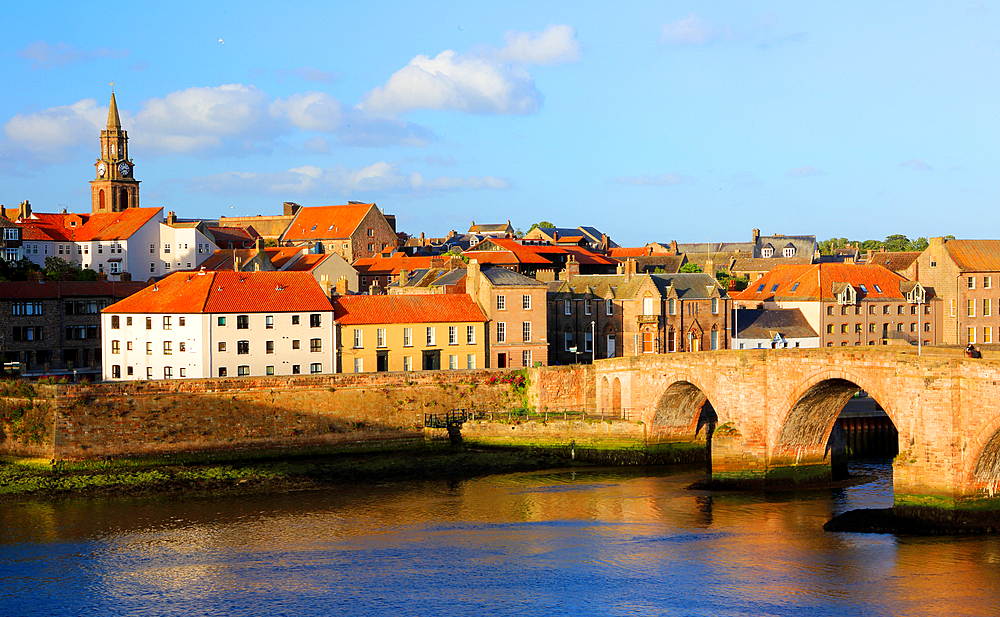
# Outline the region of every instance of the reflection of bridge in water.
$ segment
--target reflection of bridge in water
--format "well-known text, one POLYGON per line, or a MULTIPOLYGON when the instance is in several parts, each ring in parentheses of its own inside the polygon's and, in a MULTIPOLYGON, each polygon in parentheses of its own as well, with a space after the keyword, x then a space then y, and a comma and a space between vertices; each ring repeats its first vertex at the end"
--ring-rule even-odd
MULTIPOLYGON (((896 504, 953 505, 958 499, 992 497, 1000 484, 1000 361, 973 360, 949 351, 925 350, 924 356, 898 349, 838 349, 749 350, 639 356, 602 360, 581 370, 585 376, 578 397, 610 415, 623 411, 646 425, 648 443, 706 441, 705 421, 715 414, 711 445, 712 474, 714 478, 756 481, 813 481, 831 477, 831 437, 840 412, 859 389, 866 391, 888 415, 898 431, 898 455, 893 463, 896 504)), ((538 376, 539 405, 547 405, 549 395, 544 368, 538 376)))

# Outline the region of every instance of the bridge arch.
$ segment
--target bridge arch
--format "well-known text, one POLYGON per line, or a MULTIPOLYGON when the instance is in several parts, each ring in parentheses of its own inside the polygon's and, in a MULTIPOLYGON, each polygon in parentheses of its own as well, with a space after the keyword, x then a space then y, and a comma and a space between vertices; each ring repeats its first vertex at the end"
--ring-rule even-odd
POLYGON ((677 375, 664 380, 668 385, 655 397, 656 404, 651 410, 649 421, 652 430, 657 433, 674 436, 687 435, 696 435, 707 421, 703 414, 710 417, 713 426, 717 419, 716 412, 709 398, 708 390, 689 375, 677 375))
POLYGON ((998 415, 981 430, 971 441, 973 452, 966 470, 964 480, 966 484, 971 484, 973 489, 980 488, 987 491, 992 496, 1000 491, 1000 415, 998 415))

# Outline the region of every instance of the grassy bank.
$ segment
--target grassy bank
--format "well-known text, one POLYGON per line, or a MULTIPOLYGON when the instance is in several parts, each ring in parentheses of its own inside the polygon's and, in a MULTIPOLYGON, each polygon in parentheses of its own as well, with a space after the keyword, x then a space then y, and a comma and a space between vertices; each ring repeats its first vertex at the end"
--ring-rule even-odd
POLYGON ((430 478, 458 479, 490 474, 553 468, 578 464, 557 451, 514 448, 453 448, 446 444, 428 444, 421 442, 405 442, 366 447, 302 450, 294 452, 256 452, 200 454, 153 458, 51 463, 37 460, 10 459, 0 462, 0 498, 56 498, 72 496, 129 496, 191 492, 275 492, 316 489, 347 482, 372 482, 430 478))

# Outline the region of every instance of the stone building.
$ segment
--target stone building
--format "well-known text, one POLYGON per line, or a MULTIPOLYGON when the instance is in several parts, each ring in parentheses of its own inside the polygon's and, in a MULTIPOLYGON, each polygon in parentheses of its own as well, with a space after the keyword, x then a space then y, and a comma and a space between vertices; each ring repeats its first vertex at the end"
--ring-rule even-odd
POLYGON ((325 252, 337 253, 349 263, 353 263, 357 259, 374 257, 387 248, 397 248, 398 240, 394 226, 375 204, 350 203, 346 205, 315 207, 298 207, 293 220, 279 238, 279 246, 322 245, 325 252))
POLYGON ((932 345, 940 343, 940 302, 931 288, 909 280, 881 266, 829 263, 810 265, 785 265, 776 267, 741 292, 733 292, 732 297, 738 307, 754 309, 799 309, 813 329, 820 335, 823 347, 892 344, 932 345))
POLYGON ((917 280, 943 301, 940 336, 942 343, 960 345, 996 345, 1000 336, 1000 240, 964 240, 940 238, 931 238, 927 249, 922 252, 914 264, 917 280))
POLYGON ((80 376, 99 377, 101 369, 101 309, 141 290, 147 285, 143 282, 71 281, 51 282, 27 281, 0 283, 0 344, 5 362, 18 364, 23 375, 70 374, 74 371, 80 376))
POLYGON ((122 212, 128 208, 139 208, 139 182, 134 177, 134 164, 128 153, 128 133, 122 128, 115 97, 112 91, 106 128, 101 131, 101 149, 100 156, 95 163, 96 179, 91 181, 92 213, 122 212))

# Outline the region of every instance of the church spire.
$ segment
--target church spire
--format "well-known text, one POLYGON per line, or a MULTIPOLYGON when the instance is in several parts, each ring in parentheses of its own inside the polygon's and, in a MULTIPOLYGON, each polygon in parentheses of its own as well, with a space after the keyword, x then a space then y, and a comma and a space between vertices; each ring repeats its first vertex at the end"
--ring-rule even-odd
POLYGON ((107 127, 109 129, 121 129, 121 124, 114 93, 112 88, 111 102, 110 103, 107 127))

